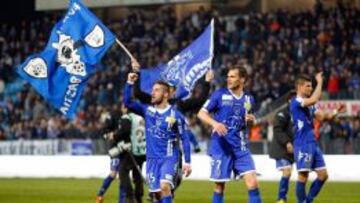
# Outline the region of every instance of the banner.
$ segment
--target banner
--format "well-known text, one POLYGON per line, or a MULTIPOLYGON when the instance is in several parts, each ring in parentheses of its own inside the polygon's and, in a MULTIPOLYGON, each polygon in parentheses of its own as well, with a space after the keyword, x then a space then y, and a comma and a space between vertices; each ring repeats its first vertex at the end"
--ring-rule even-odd
POLYGON ((345 105, 347 111, 342 115, 349 116, 356 116, 360 115, 360 101, 358 100, 328 100, 326 101, 319 101, 316 105, 316 107, 317 109, 329 112, 333 110, 338 106, 341 105, 345 105))

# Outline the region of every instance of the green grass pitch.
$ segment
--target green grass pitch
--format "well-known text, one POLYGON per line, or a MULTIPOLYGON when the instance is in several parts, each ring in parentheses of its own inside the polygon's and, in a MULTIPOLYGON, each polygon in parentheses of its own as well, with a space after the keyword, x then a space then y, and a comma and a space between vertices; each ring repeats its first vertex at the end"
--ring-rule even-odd
MULTIPOLYGON (((100 179, 16 179, 0 179, 0 203, 81 203, 94 202, 97 190, 103 181, 100 179)), ((323 189, 315 202, 324 203, 360 203, 360 182, 328 182, 323 189)), ((176 203, 211 203, 212 190, 213 184, 207 181, 193 181, 185 180, 177 192, 175 200, 176 203)), ((227 185, 225 199, 226 203, 247 203, 247 192, 242 181, 232 182, 227 185)), ((277 192, 277 182, 261 182, 260 185, 262 198, 264 203, 275 203, 277 192)), ((105 203, 113 203, 117 202, 118 181, 114 181, 105 196, 105 203)), ((294 191, 294 182, 291 182, 291 187, 289 191, 289 202, 295 202, 294 191)))

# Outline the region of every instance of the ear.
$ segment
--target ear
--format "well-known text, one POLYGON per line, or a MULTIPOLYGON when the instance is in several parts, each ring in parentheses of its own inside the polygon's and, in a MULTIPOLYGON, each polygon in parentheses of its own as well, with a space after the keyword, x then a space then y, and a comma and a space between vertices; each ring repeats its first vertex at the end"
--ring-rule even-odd
POLYGON ((247 81, 246 80, 245 78, 241 78, 240 80, 243 84, 247 81))

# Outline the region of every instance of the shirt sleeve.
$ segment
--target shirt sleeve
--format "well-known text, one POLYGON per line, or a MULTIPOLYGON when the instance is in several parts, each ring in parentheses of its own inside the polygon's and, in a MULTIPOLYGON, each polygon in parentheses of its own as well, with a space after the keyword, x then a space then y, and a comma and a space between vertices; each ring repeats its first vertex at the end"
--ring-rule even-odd
POLYGON ((201 110, 203 110, 209 113, 216 111, 216 110, 218 107, 220 95, 219 91, 217 91, 213 93, 210 98, 206 101, 201 110))
POLYGON ((303 107, 304 105, 303 106, 304 102, 304 99, 299 97, 297 97, 293 100, 294 102, 293 101, 294 107, 303 107))
POLYGON ((126 107, 135 113, 141 116, 144 116, 146 107, 147 106, 139 102, 133 100, 132 97, 132 93, 133 85, 131 85, 127 83, 125 86, 123 96, 123 102, 126 107))
POLYGON ((185 163, 191 164, 191 149, 189 137, 189 133, 191 132, 187 124, 186 124, 184 116, 182 115, 178 112, 177 119, 177 121, 179 133, 181 140, 184 153, 184 155, 185 163))

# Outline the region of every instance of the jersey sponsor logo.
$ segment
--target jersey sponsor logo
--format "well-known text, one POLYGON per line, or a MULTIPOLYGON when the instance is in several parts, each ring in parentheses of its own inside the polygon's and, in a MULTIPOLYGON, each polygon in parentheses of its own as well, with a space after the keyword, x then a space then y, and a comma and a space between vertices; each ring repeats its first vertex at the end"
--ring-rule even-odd
POLYGON ((233 96, 231 95, 226 94, 222 95, 222 100, 233 100, 233 96))
POLYGON ((226 95, 222 95, 222 105, 227 106, 229 106, 233 105, 233 97, 232 95, 224 94, 226 95))

